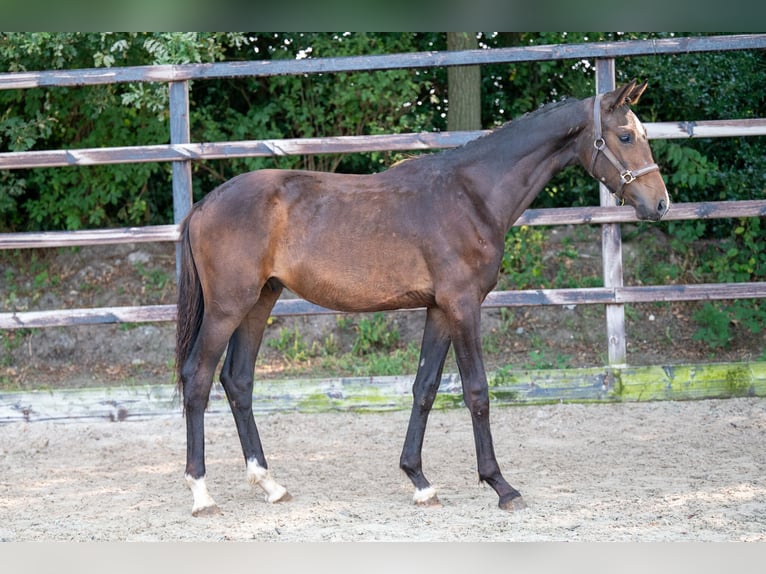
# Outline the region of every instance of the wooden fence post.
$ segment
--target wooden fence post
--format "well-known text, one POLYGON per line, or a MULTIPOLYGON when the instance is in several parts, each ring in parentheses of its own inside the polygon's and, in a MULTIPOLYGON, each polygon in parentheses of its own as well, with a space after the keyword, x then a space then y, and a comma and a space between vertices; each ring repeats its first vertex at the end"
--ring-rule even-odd
MULTIPOLYGON (((618 223, 602 224, 602 263, 604 287, 611 288, 623 286, 621 229, 618 223)), ((609 304, 605 306, 606 312, 606 324, 609 365, 614 366, 626 365, 627 361, 626 352, 625 319, 624 305, 618 304, 609 304)), ((596 91, 599 95, 615 89, 615 60, 611 58, 596 58, 596 91)), ((607 187, 600 183, 600 206, 615 206, 615 200, 607 187)))
MULTIPOLYGON (((189 81, 184 81, 170 82, 169 99, 170 127, 170 144, 183 144, 190 143, 189 102, 189 81)), ((174 223, 179 224, 188 213, 193 202, 191 168, 191 160, 173 161, 172 170, 172 183, 174 223)), ((180 271, 180 247, 176 246, 176 273, 180 271)))

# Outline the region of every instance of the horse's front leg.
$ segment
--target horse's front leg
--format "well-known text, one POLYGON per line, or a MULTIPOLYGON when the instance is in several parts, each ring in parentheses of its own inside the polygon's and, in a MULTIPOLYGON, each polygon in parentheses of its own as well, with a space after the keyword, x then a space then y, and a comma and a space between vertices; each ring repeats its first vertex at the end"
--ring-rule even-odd
POLYGON ((501 472, 495 455, 490 425, 490 410, 488 384, 482 354, 480 332, 480 305, 475 301, 463 299, 449 306, 450 329, 462 382, 464 401, 471 414, 477 458, 477 464, 480 481, 488 483, 499 495, 499 507, 505 510, 517 510, 525 507, 521 494, 506 481, 501 472))
POLYGON ((439 501, 434 489, 423 474, 421 453, 428 417, 437 393, 446 356, 450 343, 449 328, 443 312, 437 308, 428 308, 421 349, 419 365, 413 387, 413 404, 406 436, 400 460, 400 467, 411 480, 416 489, 413 500, 417 505, 438 505, 439 501))
POLYGON ((226 358, 221 373, 221 382, 227 395, 231 411, 234 418, 246 464, 247 479, 251 485, 260 487, 265 493, 265 501, 270 502, 282 502, 290 500, 291 496, 284 487, 276 482, 270 475, 252 410, 254 371, 256 361, 266 323, 270 313, 282 290, 281 286, 273 286, 266 284, 258 301, 231 337, 226 358))

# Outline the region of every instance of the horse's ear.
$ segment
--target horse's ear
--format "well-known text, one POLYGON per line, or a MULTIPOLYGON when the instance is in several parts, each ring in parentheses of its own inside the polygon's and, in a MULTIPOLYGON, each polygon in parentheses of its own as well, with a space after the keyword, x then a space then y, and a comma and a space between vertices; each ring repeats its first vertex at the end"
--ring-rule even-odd
POLYGON ((604 95, 604 101, 608 109, 611 111, 623 105, 632 105, 637 103, 641 96, 648 86, 648 81, 637 86, 637 80, 635 79, 624 86, 604 95))
POLYGON ((648 81, 644 81, 643 83, 634 87, 628 95, 625 103, 629 105, 635 105, 639 100, 642 95, 645 91, 648 85, 648 81))

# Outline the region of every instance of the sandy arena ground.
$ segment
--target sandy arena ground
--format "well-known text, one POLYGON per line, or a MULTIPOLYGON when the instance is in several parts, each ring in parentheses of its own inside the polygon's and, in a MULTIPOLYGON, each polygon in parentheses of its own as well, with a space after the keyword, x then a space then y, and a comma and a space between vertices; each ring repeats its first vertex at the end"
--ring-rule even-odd
POLYGON ((420 508, 411 504, 412 487, 397 465, 408 412, 307 414, 281 413, 257 418, 272 473, 293 494, 293 501, 270 506, 247 483, 232 418, 227 414, 207 415, 208 485, 224 514, 209 518, 191 517, 191 495, 184 482, 185 426, 181 413, 123 422, 42 422, 1 424, 0 537, 1 541, 225 541, 612 541, 766 541, 766 398, 632 404, 560 405, 494 408, 492 418, 497 454, 507 479, 523 493, 529 508, 513 515, 497 509, 494 491, 477 483, 471 425, 466 408, 433 412, 424 446, 424 468, 441 495, 442 508, 420 508))

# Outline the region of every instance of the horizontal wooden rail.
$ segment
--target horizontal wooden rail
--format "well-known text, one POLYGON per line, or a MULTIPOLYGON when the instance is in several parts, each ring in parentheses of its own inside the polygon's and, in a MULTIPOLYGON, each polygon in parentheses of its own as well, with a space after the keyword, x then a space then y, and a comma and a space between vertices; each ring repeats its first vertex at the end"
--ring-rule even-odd
POLYGON ((145 66, 2 73, 0 77, 0 89, 22 89, 40 87, 97 85, 134 82, 170 82, 205 79, 322 73, 330 73, 455 66, 471 64, 494 64, 572 59, 609 58, 665 54, 677 54, 726 50, 766 49, 766 34, 747 34, 697 37, 688 37, 532 46, 474 50, 433 52, 291 60, 262 60, 200 64, 145 66))
MULTIPOLYGON (((160 242, 174 242, 178 240, 178 225, 160 225, 154 226, 75 231, 33 232, 0 234, 0 249, 50 248, 61 247, 116 244, 160 242)), ((639 222, 632 207, 593 207, 527 209, 514 225, 540 226, 639 222)), ((681 220, 749 217, 766 217, 766 200, 746 200, 740 201, 706 202, 673 204, 663 220, 681 220)))
POLYGON ((262 157, 379 151, 398 151, 421 150, 457 147, 486 133, 485 131, 465 132, 431 132, 366 136, 342 136, 318 138, 304 138, 158 145, 84 149, 17 152, 0 153, 0 168, 7 169, 96 165, 103 164, 132 163, 224 159, 236 157, 262 157))
MULTIPOLYGON (((619 223, 635 223, 639 221, 636 216, 633 208, 629 206, 615 207, 597 207, 527 209, 513 225, 518 226, 524 225, 537 226, 619 223)), ((766 200, 744 200, 740 201, 672 203, 662 221, 681 220, 751 217, 761 217, 766 216, 766 200)))
POLYGON ((178 240, 178 224, 93 230, 8 233, 0 234, 0 249, 49 248, 134 243, 167 242, 174 242, 178 240))
POLYGON ((766 135, 766 119, 760 118, 756 119, 716 120, 669 122, 644 122, 649 139, 674 139, 695 138, 740 137, 766 135))
MULTIPOLYGON (((239 157, 265 157, 299 155, 316 155, 338 153, 359 153, 377 151, 411 151, 457 147, 488 133, 488 130, 457 132, 429 132, 364 136, 349 136, 200 143, 91 148, 0 153, 0 169, 23 169, 47 167, 82 166, 112 164, 225 159, 239 157)), ((749 136, 766 135, 766 119, 757 119, 666 122, 644 124, 651 139, 670 139, 749 136)))
MULTIPOLYGON (((748 361, 732 363, 681 364, 672 363, 646 366, 585 367, 569 369, 502 369, 502 376, 495 377, 490 373, 489 388, 492 405, 557 404, 561 402, 609 403, 617 401, 645 401, 766 396, 766 362, 748 361)), ((159 416, 178 416, 181 398, 174 385, 161 384, 95 388, 0 392, 0 423, 87 420, 122 421, 140 421, 159 416)), ((412 375, 358 376, 353 377, 259 380, 255 389, 253 408, 256 415, 289 412, 309 413, 351 411, 355 413, 409 410, 412 405, 412 375)), ((458 373, 444 373, 435 399, 434 408, 464 408, 462 383, 458 373)), ((205 412, 228 415, 230 407, 224 392, 212 392, 205 412)))
MULTIPOLYGON (((484 308, 553 305, 593 305, 683 301, 701 301, 755 298, 766 298, 766 282, 748 283, 642 286, 581 288, 496 291, 489 294, 483 304, 484 308)), ((69 309, 64 310, 30 311, 15 313, 0 313, 0 329, 43 328, 61 326, 74 326, 88 324, 106 324, 174 321, 176 317, 176 305, 155 305, 153 306, 69 309)), ((302 299, 282 299, 274 306, 272 316, 335 314, 339 312, 315 305, 302 299)))

